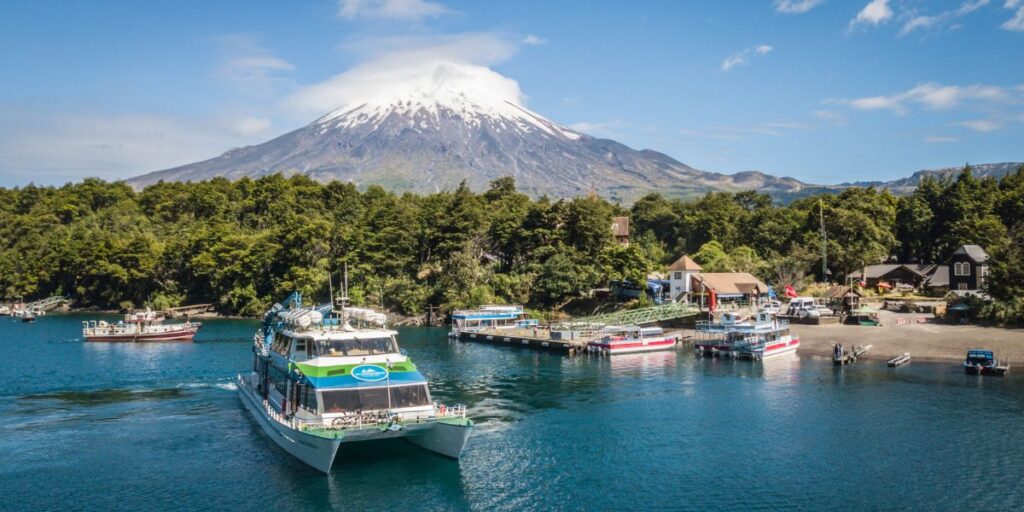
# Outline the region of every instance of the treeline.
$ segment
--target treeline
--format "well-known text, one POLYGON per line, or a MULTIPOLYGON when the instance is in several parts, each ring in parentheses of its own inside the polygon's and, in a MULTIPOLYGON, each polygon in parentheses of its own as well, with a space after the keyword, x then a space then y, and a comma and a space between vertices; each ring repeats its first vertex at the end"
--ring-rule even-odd
POLYGON ((801 284, 821 276, 821 218, 827 234, 829 280, 841 281, 848 273, 895 256, 902 260, 943 261, 956 246, 968 242, 984 246, 995 258, 992 294, 1002 297, 1019 297, 1024 185, 1024 169, 999 181, 975 178, 968 169, 955 180, 924 180, 915 194, 901 198, 874 188, 852 188, 839 194, 808 197, 786 205, 774 204, 769 196, 755 192, 711 193, 693 202, 648 195, 627 208, 593 196, 564 200, 532 199, 517 191, 511 178, 498 179, 483 194, 461 188, 427 195, 396 194, 375 186, 362 190, 348 183, 321 184, 302 176, 157 184, 137 193, 124 184, 91 179, 59 187, 30 186, 0 190, 0 291, 7 299, 66 294, 83 306, 122 308, 147 305, 160 308, 193 302, 216 302, 222 312, 253 315, 296 288, 310 297, 326 299, 329 273, 337 283, 342 262, 349 266, 351 296, 355 302, 378 305, 406 314, 421 314, 429 303, 446 309, 490 302, 515 302, 548 309, 617 278, 638 282, 686 252, 710 271, 750 271, 775 284, 801 284), (631 216, 631 245, 622 247, 611 237, 612 216, 631 216))

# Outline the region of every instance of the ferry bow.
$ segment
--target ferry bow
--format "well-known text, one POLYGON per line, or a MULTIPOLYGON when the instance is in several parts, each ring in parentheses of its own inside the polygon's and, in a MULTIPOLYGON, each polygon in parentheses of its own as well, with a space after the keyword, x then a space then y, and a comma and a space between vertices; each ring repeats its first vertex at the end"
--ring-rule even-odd
POLYGON ((249 375, 239 375, 238 387, 242 402, 268 436, 279 446, 303 462, 325 473, 329 472, 343 443, 402 438, 427 450, 452 458, 460 457, 474 425, 463 405, 449 406, 433 401, 427 381, 396 341, 397 332, 386 328, 386 316, 370 309, 343 307, 336 311, 332 305, 302 308, 300 295, 295 293, 285 301, 288 307, 277 304, 267 312, 255 337, 253 367, 249 375))

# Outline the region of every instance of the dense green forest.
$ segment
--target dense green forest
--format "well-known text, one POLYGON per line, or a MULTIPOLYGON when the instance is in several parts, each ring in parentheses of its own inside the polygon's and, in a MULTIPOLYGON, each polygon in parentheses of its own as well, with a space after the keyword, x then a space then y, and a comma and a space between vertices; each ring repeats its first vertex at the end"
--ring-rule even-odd
POLYGON ((750 271, 774 284, 804 284, 821 276, 819 215, 823 216, 827 235, 829 279, 841 282, 848 273, 885 260, 941 262, 961 243, 979 243, 994 257, 990 293, 1004 303, 991 315, 1005 319, 1020 315, 1024 259, 1024 168, 1000 180, 976 178, 968 169, 954 180, 925 179, 915 193, 901 198, 874 188, 850 188, 840 193, 803 198, 787 205, 774 204, 769 196, 755 192, 711 193, 691 202, 649 194, 628 208, 593 196, 565 200, 533 199, 517 191, 511 178, 498 179, 482 194, 465 188, 427 195, 395 194, 375 186, 362 190, 349 183, 321 184, 301 176, 157 184, 137 193, 124 184, 91 179, 59 187, 28 186, 0 191, 0 293, 8 299, 66 294, 85 307, 114 308, 146 305, 164 307, 193 302, 215 302, 222 312, 255 315, 294 289, 326 299, 329 271, 337 282, 342 263, 348 263, 353 300, 420 315, 428 304, 449 308, 506 300, 549 310, 612 279, 640 279, 686 252, 710 271, 750 271), (631 216, 632 244, 623 247, 613 241, 610 225, 614 215, 631 216))

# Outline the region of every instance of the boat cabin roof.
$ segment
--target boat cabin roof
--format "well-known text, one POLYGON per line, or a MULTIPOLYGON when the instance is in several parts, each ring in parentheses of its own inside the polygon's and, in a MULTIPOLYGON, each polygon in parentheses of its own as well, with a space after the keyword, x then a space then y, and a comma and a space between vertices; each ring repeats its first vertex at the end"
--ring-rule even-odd
POLYGON ((397 336, 397 331, 386 329, 365 329, 350 331, 334 328, 323 328, 311 327, 302 331, 295 331, 288 329, 282 330, 281 334, 295 338, 306 339, 330 341, 356 340, 365 339, 376 339, 397 336))
POLYGON ((972 349, 968 351, 968 358, 980 358, 993 359, 994 355, 992 351, 986 350, 976 349, 972 349))

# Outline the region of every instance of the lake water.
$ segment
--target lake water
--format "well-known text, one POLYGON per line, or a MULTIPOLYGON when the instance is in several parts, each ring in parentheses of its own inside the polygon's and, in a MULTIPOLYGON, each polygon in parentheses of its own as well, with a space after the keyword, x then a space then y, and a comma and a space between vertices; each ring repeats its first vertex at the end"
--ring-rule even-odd
POLYGON ((292 459, 264 436, 239 402, 232 382, 237 371, 248 369, 255 321, 207 320, 194 344, 86 344, 80 340, 82 315, 50 315, 28 325, 0 317, 0 352, 5 356, 0 405, 0 510, 380 510, 538 510, 1022 509, 1024 499, 1024 379, 965 377, 957 364, 918 364, 894 370, 874 361, 836 370, 828 360, 795 356, 759 364, 694 358, 687 350, 610 358, 567 357, 510 348, 450 342, 442 329, 402 329, 399 340, 432 383, 434 398, 467 404, 478 425, 460 462, 452 461, 398 442, 344 447, 332 475, 324 476, 292 459))

